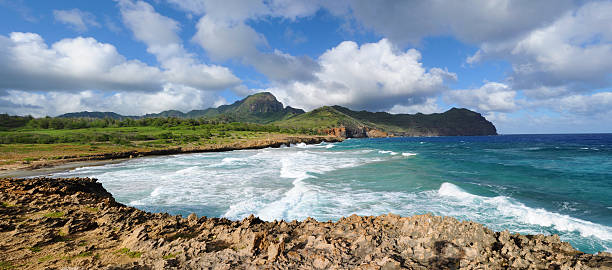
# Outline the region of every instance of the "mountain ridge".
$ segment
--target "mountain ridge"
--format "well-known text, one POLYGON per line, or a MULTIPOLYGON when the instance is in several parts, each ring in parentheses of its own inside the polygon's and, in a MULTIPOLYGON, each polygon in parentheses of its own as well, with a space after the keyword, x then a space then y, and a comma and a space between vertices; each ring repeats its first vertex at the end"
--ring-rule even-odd
POLYGON ((498 135, 495 126, 479 113, 463 108, 452 108, 442 113, 422 114, 393 114, 385 112, 354 111, 348 108, 337 105, 320 107, 308 112, 288 106, 284 106, 274 95, 268 92, 261 92, 246 97, 231 104, 200 110, 193 110, 186 113, 176 110, 169 110, 153 114, 146 114, 142 116, 125 116, 111 112, 83 112, 63 114, 57 117, 113 118, 117 119, 132 118, 172 117, 183 118, 203 118, 227 122, 246 122, 264 124, 273 124, 281 127, 316 130, 320 132, 345 137, 376 137, 399 136, 455 136, 498 135))

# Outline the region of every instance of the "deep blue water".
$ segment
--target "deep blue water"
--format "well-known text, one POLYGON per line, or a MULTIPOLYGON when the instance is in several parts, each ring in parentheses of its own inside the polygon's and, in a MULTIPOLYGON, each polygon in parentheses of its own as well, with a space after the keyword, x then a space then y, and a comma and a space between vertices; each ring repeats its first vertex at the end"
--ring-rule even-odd
POLYGON ((283 219, 303 219, 310 216, 320 220, 334 220, 351 214, 378 215, 390 212, 402 215, 429 213, 452 216, 482 223, 495 230, 507 229, 511 232, 557 234, 580 250, 593 253, 612 249, 612 134, 566 134, 562 135, 514 135, 471 137, 434 137, 412 138, 354 139, 335 144, 303 145, 278 149, 249 150, 220 153, 207 153, 136 159, 124 163, 78 169, 58 176, 76 175, 97 177, 119 201, 147 210, 184 214, 192 212, 202 215, 240 219, 252 213, 266 220, 283 219))

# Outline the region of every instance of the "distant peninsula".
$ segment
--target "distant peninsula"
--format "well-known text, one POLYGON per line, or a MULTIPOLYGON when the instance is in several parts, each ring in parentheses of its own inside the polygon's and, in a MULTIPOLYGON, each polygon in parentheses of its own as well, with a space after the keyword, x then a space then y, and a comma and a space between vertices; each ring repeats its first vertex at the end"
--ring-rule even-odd
POLYGON ((200 118, 224 122, 240 122, 264 124, 269 124, 286 128, 317 130, 321 133, 347 138, 383 137, 398 136, 475 136, 498 135, 495 126, 478 113, 467 109, 459 108, 453 108, 443 113, 423 114, 392 114, 385 112, 356 111, 340 106, 326 106, 315 109, 309 112, 283 105, 275 96, 268 92, 262 92, 248 96, 229 105, 223 105, 216 108, 210 108, 202 110, 193 110, 186 113, 175 110, 169 110, 158 113, 139 116, 125 116, 112 112, 76 112, 59 115, 60 118, 93 118, 134 119, 165 117, 171 117, 191 119, 200 118))

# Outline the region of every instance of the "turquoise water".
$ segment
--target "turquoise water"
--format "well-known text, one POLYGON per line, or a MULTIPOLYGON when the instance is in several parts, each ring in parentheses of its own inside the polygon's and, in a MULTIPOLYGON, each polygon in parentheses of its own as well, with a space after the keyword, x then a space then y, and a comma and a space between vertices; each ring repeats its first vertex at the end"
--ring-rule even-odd
POLYGON ((334 220, 355 213, 361 215, 378 215, 390 212, 406 216, 427 213, 450 216, 482 223, 495 230, 507 229, 511 232, 557 234, 580 250, 591 253, 612 250, 612 134, 584 134, 580 135, 508 135, 504 136, 356 139, 334 144, 298 145, 276 149, 247 150, 218 153, 205 153, 135 159, 119 164, 82 168, 54 176, 95 176, 120 202, 149 211, 161 211, 184 215, 194 212, 200 216, 223 217, 238 219, 254 214, 265 220, 283 219, 288 220, 313 217, 319 220, 334 220))

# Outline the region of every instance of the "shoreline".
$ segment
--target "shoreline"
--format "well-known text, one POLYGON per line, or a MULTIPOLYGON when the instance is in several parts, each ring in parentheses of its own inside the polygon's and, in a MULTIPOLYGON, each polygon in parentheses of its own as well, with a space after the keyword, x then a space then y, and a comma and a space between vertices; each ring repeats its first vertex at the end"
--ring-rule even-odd
POLYGON ((405 217, 390 214, 373 217, 352 215, 333 222, 323 222, 308 218, 302 221, 281 221, 265 222, 253 216, 237 221, 220 218, 198 217, 192 214, 185 218, 164 213, 150 213, 118 203, 95 179, 85 178, 6 178, 0 179, 0 255, 0 265, 6 268, 59 269, 66 267, 73 269, 198 269, 206 268, 223 269, 401 269, 501 269, 514 268, 557 269, 612 269, 612 253, 589 254, 578 251, 555 235, 533 235, 511 234, 507 231, 495 232, 478 223, 427 214, 405 217))
POLYGON ((11 169, 0 171, 0 178, 13 177, 24 177, 41 176, 59 172, 67 171, 82 167, 97 166, 122 162, 133 158, 182 154, 214 152, 224 152, 238 150, 260 149, 267 148, 277 148, 286 145, 301 143, 312 144, 316 144, 324 142, 342 142, 344 139, 340 137, 330 136, 292 136, 279 138, 260 140, 253 140, 228 144, 213 145, 209 145, 205 147, 179 147, 162 149, 158 149, 147 151, 129 151, 98 154, 80 157, 74 157, 63 159, 49 161, 39 162, 23 168, 11 169))

